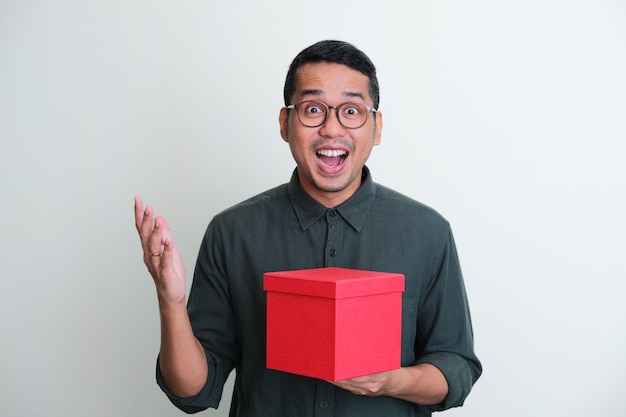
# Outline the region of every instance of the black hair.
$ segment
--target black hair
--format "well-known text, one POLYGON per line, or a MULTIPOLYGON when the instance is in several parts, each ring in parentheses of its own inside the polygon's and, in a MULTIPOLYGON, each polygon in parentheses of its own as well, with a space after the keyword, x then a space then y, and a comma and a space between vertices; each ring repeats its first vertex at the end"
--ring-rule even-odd
POLYGON ((376 69, 373 63, 367 55, 351 44, 346 42, 335 40, 322 40, 304 49, 295 57, 290 66, 286 78, 284 88, 284 96, 285 106, 289 105, 296 88, 296 77, 297 71, 303 64, 323 62, 342 64, 367 76, 369 80, 369 93, 373 101, 373 108, 378 108, 380 99, 379 86, 376 74, 376 69))

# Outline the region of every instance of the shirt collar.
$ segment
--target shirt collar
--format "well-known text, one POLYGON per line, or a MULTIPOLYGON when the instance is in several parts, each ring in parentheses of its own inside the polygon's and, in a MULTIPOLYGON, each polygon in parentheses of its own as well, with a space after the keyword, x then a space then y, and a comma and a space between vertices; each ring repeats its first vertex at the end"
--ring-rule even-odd
MULTIPOLYGON (((368 168, 364 166, 362 172, 362 183, 360 187, 354 195, 342 204, 334 208, 357 232, 361 230, 363 224, 375 197, 375 192, 376 186, 372 179, 368 168)), ((326 213, 329 209, 319 203, 306 193, 300 184, 296 167, 293 173, 290 181, 288 185, 288 190, 291 201, 301 226, 304 231, 326 213)))

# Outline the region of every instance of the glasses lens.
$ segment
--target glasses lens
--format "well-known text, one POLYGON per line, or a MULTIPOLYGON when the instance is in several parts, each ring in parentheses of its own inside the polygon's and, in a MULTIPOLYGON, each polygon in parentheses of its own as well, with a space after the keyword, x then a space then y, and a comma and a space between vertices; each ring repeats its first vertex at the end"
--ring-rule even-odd
POLYGON ((314 101, 306 101, 301 103, 297 105, 298 116, 302 124, 309 127, 316 127, 322 125, 326 119, 328 111, 328 107, 322 103, 314 101))
POLYGON ((368 113, 367 109, 364 105, 357 103, 346 103, 338 107, 338 114, 340 123, 347 128, 358 128, 362 126, 365 122, 367 118, 368 113))

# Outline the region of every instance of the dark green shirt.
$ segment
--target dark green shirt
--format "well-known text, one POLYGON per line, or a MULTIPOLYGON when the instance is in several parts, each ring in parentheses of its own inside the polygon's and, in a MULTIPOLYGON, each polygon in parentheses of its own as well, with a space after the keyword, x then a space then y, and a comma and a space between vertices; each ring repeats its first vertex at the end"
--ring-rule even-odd
POLYGON ((473 338, 469 311, 463 280, 449 223, 432 209, 372 181, 368 169, 364 168, 362 185, 356 194, 336 208, 326 209, 303 191, 295 171, 290 182, 256 196, 216 215, 209 225, 201 245, 188 302, 188 309, 194 332, 204 347, 209 367, 209 378, 201 392, 192 398, 178 399, 167 389, 157 368, 157 381, 174 404, 185 412, 191 413, 218 406, 227 377, 234 368, 236 376, 230 416, 307 417, 428 416, 431 412, 461 405, 481 372, 481 366, 473 350, 473 338), (405 274, 402 321, 402 367, 430 362, 444 373, 449 386, 449 393, 443 403, 436 406, 419 406, 396 398, 358 396, 324 381, 266 369, 265 362, 265 337, 266 295, 263 289, 264 272, 315 268, 339 267, 405 274))

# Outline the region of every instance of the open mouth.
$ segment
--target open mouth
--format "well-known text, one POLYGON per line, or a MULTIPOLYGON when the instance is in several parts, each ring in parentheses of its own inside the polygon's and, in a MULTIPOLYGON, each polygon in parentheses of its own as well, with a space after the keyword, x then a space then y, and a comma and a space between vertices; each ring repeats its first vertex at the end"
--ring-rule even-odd
POLYGON ((344 150, 319 150, 316 154, 318 159, 322 162, 322 164, 328 167, 333 168, 343 163, 348 155, 348 152, 344 150))

